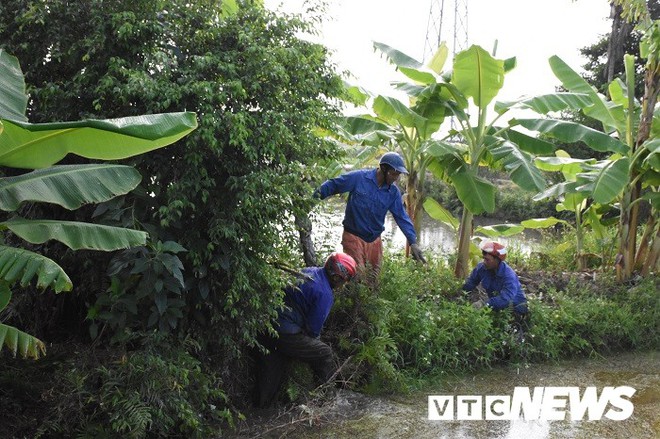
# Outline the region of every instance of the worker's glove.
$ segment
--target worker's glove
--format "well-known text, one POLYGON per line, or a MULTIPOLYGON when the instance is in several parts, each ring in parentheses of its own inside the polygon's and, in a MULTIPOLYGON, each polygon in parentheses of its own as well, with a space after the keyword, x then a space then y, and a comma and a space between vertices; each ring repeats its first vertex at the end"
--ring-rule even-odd
POLYGON ((410 246, 411 252, 412 257, 416 260, 426 264, 427 262, 423 254, 421 249, 418 244, 415 243, 410 246))
POLYGON ((482 308, 485 306, 485 302, 481 299, 472 303, 472 307, 477 310, 482 308))

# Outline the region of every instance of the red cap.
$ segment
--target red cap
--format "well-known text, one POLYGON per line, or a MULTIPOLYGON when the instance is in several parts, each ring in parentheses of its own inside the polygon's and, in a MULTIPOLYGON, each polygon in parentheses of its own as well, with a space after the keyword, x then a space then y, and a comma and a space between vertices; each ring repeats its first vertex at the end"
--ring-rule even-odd
POLYGON ((357 272, 357 265, 354 259, 349 254, 338 252, 334 252, 326 259, 325 268, 330 274, 335 274, 347 281, 353 278, 357 272))

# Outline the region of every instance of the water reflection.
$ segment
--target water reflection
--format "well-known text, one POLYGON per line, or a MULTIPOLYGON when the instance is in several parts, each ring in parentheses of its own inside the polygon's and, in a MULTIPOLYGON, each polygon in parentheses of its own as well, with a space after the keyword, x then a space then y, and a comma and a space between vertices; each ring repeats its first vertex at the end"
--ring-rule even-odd
MULTIPOLYGON (((319 205, 312 215, 313 229, 313 240, 316 248, 323 253, 341 250, 341 236, 343 231, 342 222, 346 203, 336 197, 319 205)), ((419 243, 424 251, 442 255, 453 253, 457 246, 457 234, 449 227, 431 218, 423 211, 422 224, 422 230, 418 238, 419 243)), ((532 230, 507 238, 498 238, 499 241, 509 246, 511 250, 516 250, 524 254, 538 250, 540 236, 538 232, 532 230)), ((385 224, 385 230, 382 235, 383 245, 386 251, 398 252, 404 249, 407 240, 396 224, 392 216, 388 213, 385 224)), ((503 221, 478 219, 474 222, 481 225, 499 224, 503 221)))
POLYGON ((330 411, 338 412, 336 418, 320 427, 308 428, 286 436, 290 438, 321 438, 346 439, 363 438, 438 439, 554 439, 597 438, 611 439, 620 438, 651 439, 660 437, 660 423, 657 416, 660 409, 660 352, 629 352, 606 358, 568 360, 553 364, 531 364, 526 367, 512 365, 499 367, 460 377, 448 376, 431 383, 424 392, 384 397, 377 397, 346 391, 339 393, 330 411), (515 386, 525 387, 548 386, 579 387, 583 392, 586 386, 595 386, 600 393, 607 386, 630 386, 637 390, 631 399, 634 409, 632 416, 622 421, 614 421, 604 417, 599 420, 573 420, 568 413, 565 420, 549 421, 519 419, 511 421, 428 421, 427 395, 510 395, 515 386))

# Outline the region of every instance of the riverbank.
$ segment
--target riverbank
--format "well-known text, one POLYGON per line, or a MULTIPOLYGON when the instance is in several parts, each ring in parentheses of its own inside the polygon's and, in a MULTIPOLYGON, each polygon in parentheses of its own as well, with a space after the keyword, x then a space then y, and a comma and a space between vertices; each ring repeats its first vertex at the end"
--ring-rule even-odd
POLYGON ((563 361, 552 364, 529 364, 524 367, 513 365, 501 366, 471 374, 448 377, 431 381, 423 389, 403 395, 374 396, 343 390, 317 405, 300 404, 277 410, 246 413, 247 419, 239 423, 235 431, 223 436, 231 439, 248 438, 322 438, 345 439, 368 438, 400 438, 505 439, 510 438, 543 439, 594 438, 615 439, 622 438, 648 439, 660 437, 660 421, 656 418, 660 410, 660 351, 632 352, 604 357, 563 361), (547 421, 518 419, 511 421, 428 421, 428 395, 511 395, 515 386, 520 387, 579 387, 581 394, 586 387, 595 386, 599 393, 607 386, 630 386, 636 390, 630 401, 634 405, 633 415, 623 421, 615 421, 604 418, 598 421, 580 420, 547 421))

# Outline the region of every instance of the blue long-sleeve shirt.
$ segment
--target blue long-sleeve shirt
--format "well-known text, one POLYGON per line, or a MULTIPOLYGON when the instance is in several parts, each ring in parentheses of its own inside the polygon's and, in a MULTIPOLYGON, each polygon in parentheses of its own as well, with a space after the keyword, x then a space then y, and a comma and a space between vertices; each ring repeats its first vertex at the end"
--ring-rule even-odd
POLYGON ((417 237, 413 224, 404 208, 400 190, 395 184, 378 186, 376 174, 377 169, 367 169, 348 172, 325 182, 315 192, 322 200, 332 195, 349 192, 343 223, 344 229, 367 242, 372 242, 378 238, 384 230, 385 217, 388 211, 392 213, 394 219, 411 245, 416 243, 417 237))
POLYGON ((509 303, 513 303, 514 307, 527 301, 517 275, 512 268, 502 261, 496 271, 487 269, 482 261, 479 263, 472 272, 463 286, 463 290, 470 291, 477 287, 481 283, 490 298, 486 304, 495 310, 500 310, 508 307, 509 303))
POLYGON ((277 331, 281 334, 294 334, 302 332, 312 337, 319 337, 324 323, 328 316, 334 302, 334 298, 329 279, 323 267, 309 267, 302 270, 303 274, 310 278, 299 285, 286 287, 284 296, 285 308, 278 310, 277 331))

